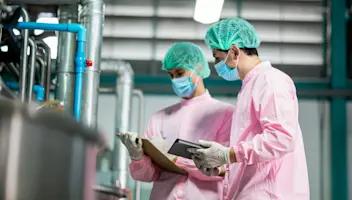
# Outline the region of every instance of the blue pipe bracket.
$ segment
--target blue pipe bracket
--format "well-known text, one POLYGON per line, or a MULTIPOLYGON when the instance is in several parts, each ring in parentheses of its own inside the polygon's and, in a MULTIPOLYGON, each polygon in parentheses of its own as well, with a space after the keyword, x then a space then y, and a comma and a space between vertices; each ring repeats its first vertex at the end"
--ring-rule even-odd
MULTIPOLYGON (((34 85, 33 90, 36 95, 36 101, 38 102, 42 102, 44 99, 45 92, 44 88, 40 85, 34 85)), ((19 83, 15 82, 6 82, 6 84, 10 89, 15 90, 19 90, 19 83)))
POLYGON ((80 24, 51 24, 47 23, 27 22, 20 22, 15 25, 3 25, 7 28, 22 29, 27 29, 32 30, 36 29, 45 30, 57 31, 77 33, 77 45, 75 59, 75 75, 76 73, 75 82, 74 108, 73 109, 75 119, 78 121, 80 120, 81 112, 82 97, 83 81, 83 76, 87 61, 86 62, 85 55, 86 32, 86 28, 80 24))

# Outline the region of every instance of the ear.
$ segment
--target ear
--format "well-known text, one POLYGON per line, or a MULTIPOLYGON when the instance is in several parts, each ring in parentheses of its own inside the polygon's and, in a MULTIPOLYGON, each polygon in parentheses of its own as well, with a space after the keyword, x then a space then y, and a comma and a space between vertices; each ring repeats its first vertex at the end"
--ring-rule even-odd
POLYGON ((203 71, 203 65, 201 64, 196 64, 196 66, 194 68, 195 71, 199 73, 203 71))
POLYGON ((240 53, 240 50, 237 46, 233 45, 230 47, 229 53, 232 54, 233 58, 236 59, 237 59, 240 53))

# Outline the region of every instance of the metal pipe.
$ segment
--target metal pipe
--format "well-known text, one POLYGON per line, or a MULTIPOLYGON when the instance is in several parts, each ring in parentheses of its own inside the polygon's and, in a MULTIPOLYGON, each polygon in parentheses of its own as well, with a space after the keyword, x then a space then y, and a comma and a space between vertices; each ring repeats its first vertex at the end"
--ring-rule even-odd
POLYGON ((90 41, 86 46, 86 52, 87 56, 92 62, 92 66, 88 67, 85 71, 84 81, 83 98, 82 117, 81 119, 83 123, 91 127, 96 127, 97 121, 98 90, 99 86, 100 78, 100 66, 102 38, 102 32, 104 20, 104 4, 103 0, 81 0, 82 9, 80 15, 81 22, 87 29, 87 41, 90 41))
MULTIPOLYGON (((21 56, 20 73, 19 83, 20 85, 19 92, 21 101, 24 102, 26 99, 26 86, 27 66, 27 61, 28 57, 27 53, 28 43, 29 34, 29 30, 25 29, 23 30, 21 30, 22 40, 21 48, 21 52, 22 58, 21 56)), ((26 10, 22 7, 21 10, 21 14, 24 22, 28 22, 29 20, 29 16, 26 10)))
POLYGON ((38 78, 39 80, 40 86, 41 84, 44 88, 44 84, 45 80, 44 80, 46 72, 45 68, 46 66, 45 67, 45 62, 42 58, 38 56, 36 59, 38 62, 40 66, 40 74, 38 78))
MULTIPOLYGON (((134 97, 135 95, 139 100, 139 112, 138 129, 138 133, 140 134, 142 134, 144 129, 145 111, 145 104, 144 95, 142 91, 143 90, 135 89, 134 89, 132 93, 134 97)), ((135 200, 140 200, 141 192, 141 183, 138 181, 136 181, 135 194, 136 197, 135 200)), ((139 135, 141 136, 143 135, 139 135)))
POLYGON ((38 102, 42 102, 44 100, 45 96, 45 89, 40 85, 34 85, 33 89, 35 94, 36 94, 36 101, 38 102))
MULTIPOLYGON (((64 107, 64 111, 69 114, 73 114, 74 94, 75 73, 74 62, 74 54, 76 47, 75 34, 67 32, 60 32, 58 38, 58 43, 56 64, 57 68, 56 69, 57 82, 56 87, 55 98, 63 102, 64 107)), ((59 22, 68 24, 73 23, 77 23, 78 19, 78 4, 72 5, 63 5, 59 6, 58 14, 59 22)))
MULTIPOLYGON (((44 97, 44 88, 40 85, 34 85, 33 90, 35 92, 36 96, 36 101, 40 102, 43 101, 44 97)), ((19 90, 20 86, 19 88, 19 83, 15 82, 6 82, 7 87, 8 87, 13 90, 19 90)))
POLYGON ((45 58, 46 68, 45 65, 42 69, 42 73, 41 76, 42 85, 45 89, 45 95, 44 99, 47 100, 49 99, 50 92, 51 76, 51 51, 49 46, 43 41, 40 40, 35 42, 45 50, 46 57, 45 58))
POLYGON ((51 24, 47 23, 25 22, 18 22, 16 26, 10 25, 3 25, 8 28, 27 29, 33 30, 36 29, 46 30, 65 31, 77 33, 77 45, 75 59, 75 71, 76 75, 75 84, 74 111, 74 116, 76 120, 80 120, 81 108, 82 99, 83 77, 84 70, 86 65, 85 54, 86 31, 85 27, 80 24, 51 24))
POLYGON ((0 95, 4 97, 6 97, 12 99, 16 99, 17 97, 10 88, 6 85, 1 77, 0 78, 0 95))
MULTIPOLYGON (((116 132, 125 132, 129 131, 130 127, 131 101, 133 85, 133 81, 134 73, 132 68, 129 63, 121 61, 103 61, 101 65, 102 72, 115 73, 117 77, 116 84, 116 110, 115 114, 116 120, 115 124, 116 128, 116 132)), ((111 160, 110 167, 113 173, 111 177, 111 185, 115 185, 118 179, 122 188, 126 188, 128 185, 128 181, 129 173, 128 169, 129 159, 129 155, 126 149, 119 139, 114 135, 114 145, 111 160)))
POLYGON ((15 74, 17 82, 19 79, 19 74, 20 76, 19 70, 13 62, 10 62, 9 64, 8 62, 8 66, 13 73, 15 74))
POLYGON ((27 92, 27 96, 26 101, 30 103, 32 100, 33 90, 35 78, 35 73, 36 55, 36 47, 37 47, 34 41, 30 38, 28 39, 31 52, 30 55, 30 70, 29 83, 27 92))

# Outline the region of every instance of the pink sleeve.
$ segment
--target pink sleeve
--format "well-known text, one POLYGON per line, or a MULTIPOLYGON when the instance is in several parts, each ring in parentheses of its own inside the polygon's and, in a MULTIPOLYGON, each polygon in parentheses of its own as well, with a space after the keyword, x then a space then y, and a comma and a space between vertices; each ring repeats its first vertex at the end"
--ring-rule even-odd
POLYGON ((253 96, 253 113, 260 123, 263 132, 255 135, 252 140, 238 143, 234 148, 237 162, 245 162, 248 164, 253 164, 278 159, 287 154, 295 150, 296 131, 299 127, 298 116, 298 103, 296 95, 296 91, 292 80, 288 80, 282 76, 268 78, 264 76, 261 81, 254 85, 253 96))
MULTIPOLYGON (((153 163, 149 157, 145 155, 141 160, 135 161, 137 160, 132 160, 132 161, 129 166, 131 175, 133 179, 140 181, 147 182, 151 182, 156 180, 159 178, 161 170, 158 166, 153 163)), ((145 133, 145 138, 151 138, 154 134, 154 121, 155 115, 153 115, 149 121, 146 132, 145 133)))
MULTIPOLYGON (((223 177, 215 176, 207 176, 200 172, 192 160, 187 159, 180 157, 178 157, 176 161, 176 165, 185 170, 188 174, 188 175, 200 180, 207 181, 218 181, 223 180, 223 177)), ((229 146, 232 117, 234 111, 234 107, 233 106, 229 106, 229 108, 224 114, 223 122, 222 122, 218 132, 217 134, 216 141, 226 146, 229 146)))
POLYGON ((160 168, 152 163, 151 159, 147 156, 142 156, 144 157, 140 160, 137 161, 133 159, 129 166, 132 178, 138 181, 149 182, 150 182, 154 181, 158 179, 160 175, 160 168))
POLYGON ((222 125, 219 130, 217 134, 216 141, 217 142, 227 147, 230 145, 230 137, 232 124, 232 120, 233 114, 235 110, 235 107, 231 105, 225 114, 224 119, 222 125))
POLYGON ((191 176, 199 180, 206 181, 219 181, 223 180, 223 177, 217 176, 207 176, 200 172, 196 166, 193 161, 185 158, 179 157, 178 156, 175 164, 179 167, 185 170, 188 174, 188 176, 191 176))

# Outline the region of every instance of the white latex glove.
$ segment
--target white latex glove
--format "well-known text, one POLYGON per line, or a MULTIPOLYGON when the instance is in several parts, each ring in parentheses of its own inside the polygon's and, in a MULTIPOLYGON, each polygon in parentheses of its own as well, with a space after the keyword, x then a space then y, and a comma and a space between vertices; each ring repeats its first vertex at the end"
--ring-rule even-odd
POLYGON ((129 132, 125 133, 119 133, 117 134, 119 138, 120 138, 122 142, 126 147, 132 160, 141 160, 144 154, 142 146, 142 140, 139 138, 138 137, 138 133, 132 132, 129 132), (138 138, 138 140, 136 139, 138 138))
POLYGON ((201 146, 206 147, 205 149, 194 149, 192 148, 188 149, 189 152, 194 154, 193 159, 197 166, 200 170, 205 170, 202 168, 209 168, 213 169, 214 168, 219 167, 225 164, 230 164, 230 148, 222 146, 222 145, 216 142, 210 141, 206 141, 200 140, 199 142, 201 146))
POLYGON ((193 156, 192 155, 192 159, 193 159, 196 166, 202 174, 206 175, 207 176, 215 176, 219 175, 220 169, 216 168, 207 168, 200 166, 202 165, 201 163, 201 159, 200 161, 197 157, 193 156))
POLYGON ((167 153, 169 149, 167 143, 166 145, 165 140, 160 137, 156 136, 154 136, 150 138, 149 141, 161 152, 172 161, 177 157, 174 155, 170 155, 172 154, 167 153))

